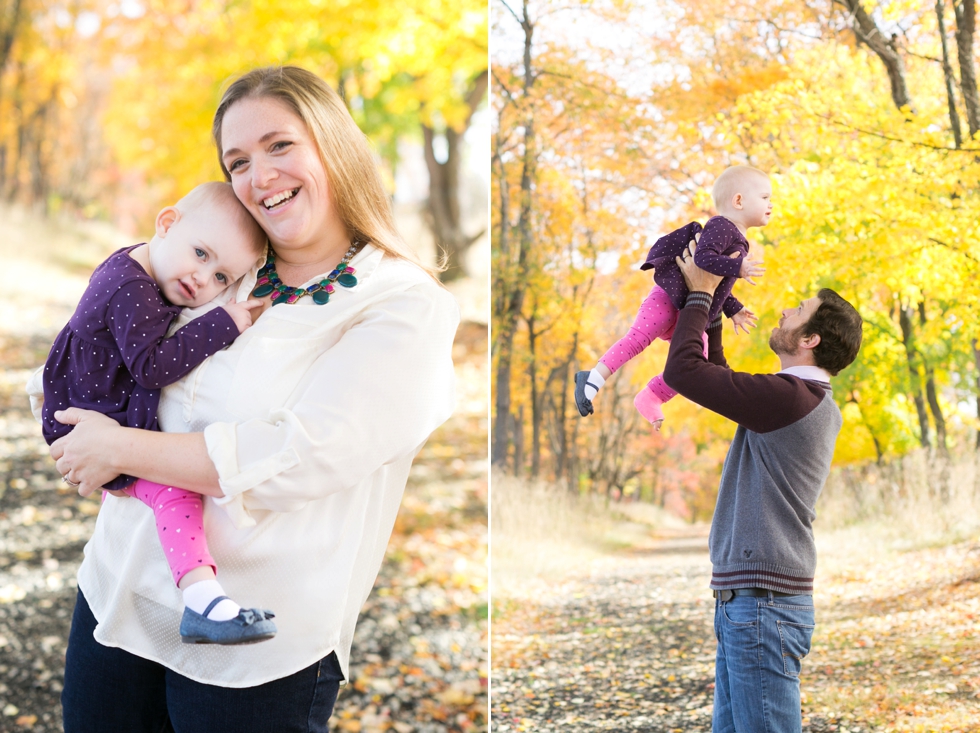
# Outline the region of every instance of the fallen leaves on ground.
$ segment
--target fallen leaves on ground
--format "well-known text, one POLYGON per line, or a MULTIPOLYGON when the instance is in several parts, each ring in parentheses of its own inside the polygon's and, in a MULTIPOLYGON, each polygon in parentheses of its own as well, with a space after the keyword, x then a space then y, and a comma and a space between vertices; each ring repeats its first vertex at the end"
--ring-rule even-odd
MULTIPOLYGON (((580 574, 538 585, 529 594, 494 599, 492 731, 684 731, 710 731, 714 674, 713 600, 707 588, 711 570, 705 549, 678 552, 662 547, 620 552, 594 562, 580 574)), ((802 675, 804 731, 933 733, 980 731, 980 545, 962 541, 942 548, 854 555, 849 561, 833 563, 818 573, 816 602, 818 627, 802 675)))

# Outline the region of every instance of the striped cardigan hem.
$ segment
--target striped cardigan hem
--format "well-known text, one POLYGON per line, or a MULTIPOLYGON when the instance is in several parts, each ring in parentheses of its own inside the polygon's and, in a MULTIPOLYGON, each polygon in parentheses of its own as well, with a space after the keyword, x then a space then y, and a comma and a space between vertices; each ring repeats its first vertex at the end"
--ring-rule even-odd
POLYGON ((813 593, 813 577, 802 576, 775 565, 741 564, 742 565, 716 567, 713 571, 710 586, 711 590, 727 590, 741 588, 759 588, 781 592, 805 595, 813 593))

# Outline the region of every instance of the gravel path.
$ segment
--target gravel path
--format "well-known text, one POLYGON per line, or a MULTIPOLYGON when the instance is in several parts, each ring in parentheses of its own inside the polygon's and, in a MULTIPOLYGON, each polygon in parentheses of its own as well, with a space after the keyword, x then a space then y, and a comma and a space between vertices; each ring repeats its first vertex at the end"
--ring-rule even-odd
POLYGON ((646 548, 593 562, 590 574, 553 587, 546 600, 514 599, 504 603, 503 618, 494 620, 491 731, 557 731, 710 731, 714 649, 711 621, 712 598, 705 590, 710 571, 706 550, 706 538, 703 531, 659 541, 646 548))
MULTIPOLYGON (((492 658, 491 731, 550 733, 561 731, 597 731, 694 733, 710 731, 714 675, 713 599, 707 587, 710 577, 706 530, 695 528, 656 538, 643 547, 598 560, 582 575, 517 598, 494 601, 498 606, 493 625, 492 658)), ((869 730, 853 724, 845 730, 833 720, 810 714, 803 728, 808 732, 869 730)), ((804 666, 803 686, 806 691, 806 673, 815 671, 804 666)))

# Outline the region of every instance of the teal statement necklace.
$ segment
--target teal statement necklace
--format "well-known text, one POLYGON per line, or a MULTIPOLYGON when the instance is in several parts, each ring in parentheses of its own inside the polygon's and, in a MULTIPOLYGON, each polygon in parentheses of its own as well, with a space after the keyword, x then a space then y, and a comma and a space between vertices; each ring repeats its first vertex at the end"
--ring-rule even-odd
POLYGON ((285 285, 281 280, 275 268, 275 256, 271 248, 263 267, 258 271, 256 285, 251 294, 253 297, 262 298, 272 293, 272 305, 297 303, 303 296, 310 295, 314 303, 318 305, 326 304, 334 290, 334 282, 346 288, 353 288, 357 283, 354 268, 347 266, 360 247, 360 242, 354 241, 338 265, 322 280, 305 288, 285 285))

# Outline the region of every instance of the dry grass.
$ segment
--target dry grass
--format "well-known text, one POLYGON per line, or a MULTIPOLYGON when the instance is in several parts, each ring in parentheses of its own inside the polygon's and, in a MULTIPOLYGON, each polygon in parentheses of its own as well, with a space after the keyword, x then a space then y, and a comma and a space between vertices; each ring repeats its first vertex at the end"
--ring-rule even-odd
POLYGON ((92 270, 115 249, 133 243, 106 225, 98 222, 78 222, 70 220, 42 220, 19 208, 0 205, 0 253, 6 266, 0 271, 0 337, 20 339, 32 336, 49 342, 71 316, 87 284, 92 270))
POLYGON ((847 467, 833 471, 818 502, 815 529, 817 536, 829 539, 821 549, 832 555, 838 543, 834 538, 845 539, 850 551, 859 551, 871 541, 877 550, 884 544, 900 551, 943 546, 975 537, 980 531, 980 487, 978 473, 980 461, 973 455, 955 456, 950 460, 924 451, 916 451, 884 466, 847 467))
POLYGON ((95 266, 116 249, 134 244, 141 240, 125 236, 106 222, 77 220, 69 217, 45 219, 19 207, 4 205, 0 207, 0 252, 6 257, 21 259, 38 259, 67 271, 87 276, 95 266))
MULTIPOLYGON (((815 529, 822 571, 832 575, 858 558, 891 558, 913 550, 942 547, 980 537, 980 498, 976 495, 977 465, 972 456, 961 457, 946 464, 920 450, 886 466, 848 467, 834 470, 818 503, 815 529), (939 489, 943 482, 948 488, 948 500, 942 501, 939 489)), ((493 476, 491 507, 493 590, 497 598, 540 591, 545 583, 587 571, 591 562, 620 549, 645 543, 654 533, 691 526, 656 506, 641 503, 623 504, 607 502, 603 497, 571 495, 565 488, 540 482, 534 483, 500 473, 493 476)))
POLYGON ((491 504, 491 539, 492 591, 494 598, 511 597, 540 591, 544 585, 588 570, 590 562, 616 550, 642 543, 657 529, 684 525, 682 521, 650 504, 613 504, 596 495, 577 496, 560 487, 540 482, 534 483, 496 472, 492 479, 491 504))

